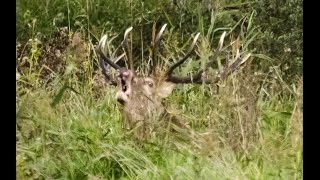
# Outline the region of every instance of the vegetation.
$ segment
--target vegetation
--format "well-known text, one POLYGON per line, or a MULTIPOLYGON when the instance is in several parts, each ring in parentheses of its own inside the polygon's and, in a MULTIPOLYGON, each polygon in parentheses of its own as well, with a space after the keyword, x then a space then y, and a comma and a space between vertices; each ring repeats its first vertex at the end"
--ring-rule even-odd
MULTIPOLYGON (((302 0, 222 0, 180 1, 174 0, 146 1, 128 0, 121 1, 101 0, 18 0, 16 9, 17 17, 16 52, 16 104, 17 146, 16 165, 17 179, 302 179, 302 4, 302 0), (197 47, 201 63, 206 61, 207 54, 216 46, 223 31, 227 31, 226 43, 238 42, 243 52, 251 52, 252 56, 246 66, 218 86, 202 85, 180 85, 165 102, 183 116, 193 129, 200 132, 215 131, 214 136, 202 139, 200 148, 175 137, 160 138, 155 135, 140 143, 130 136, 122 127, 119 105, 114 98, 116 89, 106 84, 99 68, 96 54, 94 50, 98 40, 107 33, 110 55, 114 57, 122 52, 115 51, 122 40, 123 32, 130 26, 134 27, 131 40, 134 51, 135 65, 142 73, 149 69, 144 60, 149 57, 152 28, 154 23, 159 27, 165 23, 169 24, 163 39, 162 55, 175 60, 186 50, 190 35, 196 32, 201 32, 201 40, 197 47)), ((194 59, 186 62, 178 73, 186 74, 195 71, 200 64, 194 59)), ((225 58, 233 53, 226 51, 225 58)), ((213 66, 219 68, 219 62, 213 66)))

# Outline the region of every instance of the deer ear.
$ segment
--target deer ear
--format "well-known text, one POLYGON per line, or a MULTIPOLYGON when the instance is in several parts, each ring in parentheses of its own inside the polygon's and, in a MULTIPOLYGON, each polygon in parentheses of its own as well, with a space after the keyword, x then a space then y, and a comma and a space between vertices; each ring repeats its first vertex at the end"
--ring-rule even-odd
POLYGON ((164 80, 163 84, 162 82, 158 88, 158 95, 163 98, 165 98, 169 96, 172 92, 175 87, 175 84, 170 82, 165 82, 164 80))

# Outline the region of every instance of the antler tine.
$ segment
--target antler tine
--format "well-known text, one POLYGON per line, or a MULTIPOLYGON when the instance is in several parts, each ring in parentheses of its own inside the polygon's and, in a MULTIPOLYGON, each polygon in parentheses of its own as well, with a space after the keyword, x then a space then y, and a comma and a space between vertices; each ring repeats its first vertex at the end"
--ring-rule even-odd
POLYGON ((132 53, 129 46, 128 41, 128 36, 131 31, 132 31, 133 27, 128 27, 130 28, 127 28, 124 34, 124 39, 123 41, 125 48, 124 47, 126 55, 128 59, 129 68, 133 73, 134 71, 134 69, 132 57, 132 53))
POLYGON ((234 61, 230 66, 226 66, 226 67, 222 73, 220 75, 220 79, 223 80, 232 72, 234 71, 245 62, 248 60, 251 55, 251 53, 247 54, 244 58, 240 58, 239 48, 237 51, 236 58, 235 56, 234 61))
POLYGON ((98 46, 97 50, 99 57, 100 55, 99 61, 100 61, 99 63, 101 67, 102 69, 106 67, 105 66, 103 60, 104 60, 111 66, 116 69, 120 69, 121 67, 110 60, 103 52, 103 51, 107 37, 105 34, 100 40, 98 46), (103 65, 102 67, 101 65, 102 63, 103 65))
POLYGON ((163 33, 167 25, 168 24, 164 24, 157 35, 155 39, 155 43, 154 41, 155 45, 154 43, 154 48, 157 47, 157 46, 160 41, 158 40, 160 40, 163 33))
POLYGON ((197 41, 200 35, 200 33, 197 33, 194 39, 187 52, 185 56, 180 60, 174 64, 170 67, 169 68, 166 73, 166 76, 169 77, 170 77, 172 73, 174 70, 175 69, 187 60, 187 58, 191 55, 191 51, 192 52, 197 41))
POLYGON ((166 28, 167 24, 164 24, 161 28, 159 32, 154 40, 154 42, 152 42, 152 59, 153 65, 151 71, 152 73, 156 73, 155 72, 157 65, 157 61, 156 56, 157 48, 159 44, 163 33, 166 28))

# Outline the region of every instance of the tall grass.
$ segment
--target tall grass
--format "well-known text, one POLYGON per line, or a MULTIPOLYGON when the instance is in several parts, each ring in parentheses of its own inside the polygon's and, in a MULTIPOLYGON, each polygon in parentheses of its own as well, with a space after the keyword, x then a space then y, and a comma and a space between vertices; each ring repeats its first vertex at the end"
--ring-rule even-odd
MULTIPOLYGON (((296 83, 288 84, 282 80, 283 73, 276 66, 270 67, 270 72, 262 72, 254 66, 254 61, 272 59, 250 49, 251 42, 254 42, 259 32, 252 22, 253 13, 244 14, 239 21, 231 26, 221 26, 217 19, 231 15, 235 12, 213 12, 208 21, 199 14, 197 27, 201 34, 201 42, 196 49, 200 59, 191 58, 176 73, 186 74, 197 69, 207 62, 209 55, 216 46, 220 34, 224 31, 228 32, 227 42, 236 42, 232 45, 226 44, 231 50, 241 41, 243 52, 253 52, 252 58, 246 67, 231 75, 226 81, 216 85, 180 85, 165 102, 176 113, 181 115, 195 131, 205 134, 209 131, 214 133, 200 139, 195 139, 196 143, 186 142, 175 136, 162 138, 153 134, 150 139, 140 142, 133 138, 127 130, 122 129, 122 119, 119 105, 114 98, 116 89, 106 84, 98 69, 94 46, 101 33, 107 33, 109 50, 113 52, 119 47, 115 44, 123 37, 117 30, 126 28, 121 23, 114 25, 117 20, 130 15, 130 11, 120 15, 112 20, 104 21, 101 14, 108 13, 102 7, 119 7, 111 10, 122 12, 121 8, 137 10, 142 7, 133 2, 99 1, 44 1, 37 5, 39 11, 34 11, 36 0, 26 2, 22 0, 17 2, 17 14, 26 13, 17 23, 29 24, 32 31, 17 31, 17 41, 23 43, 17 46, 16 115, 16 145, 17 179, 302 179, 302 79, 298 77, 296 83), (49 35, 48 31, 57 32, 51 34, 48 40, 37 32, 49 35), (67 11, 68 17, 63 16, 58 13, 67 11), (31 38, 28 42, 22 41, 23 37, 31 38), (21 11, 27 8, 33 11, 21 11), (68 29, 60 29, 65 25, 68 29)), ((187 38, 178 33, 172 27, 165 35, 162 46, 163 60, 170 59, 176 61, 186 47, 187 38)), ((134 32, 141 35, 138 43, 139 49, 148 48, 143 37, 148 32, 141 28, 134 32)), ((221 55, 213 67, 218 69, 233 52, 233 50, 221 55)), ((149 55, 140 52, 135 54, 137 61, 142 60, 149 55)), ((141 61, 142 67, 149 68, 141 61)), ((164 66, 172 63, 164 61, 164 66)), ((167 21, 172 21, 168 15, 167 21)))
MULTIPOLYGON (((17 175, 18 179, 32 178, 37 179, 49 179, 53 178, 74 179, 185 179, 301 179, 302 173, 302 137, 301 82, 293 86, 283 85, 279 86, 290 88, 290 96, 284 96, 275 89, 269 89, 257 86, 256 77, 244 70, 231 76, 228 81, 220 85, 217 92, 217 87, 197 86, 180 86, 166 101, 170 106, 178 110, 194 129, 200 132, 213 129, 216 133, 214 138, 219 140, 219 144, 212 144, 210 140, 202 142, 202 149, 196 149, 186 142, 176 141, 174 137, 166 141, 154 138, 146 142, 138 142, 130 136, 128 132, 122 129, 121 115, 118 105, 114 99, 115 89, 105 84, 99 74, 93 74, 87 77, 90 81, 80 81, 76 75, 78 68, 68 67, 63 74, 52 77, 53 81, 27 90, 23 81, 17 80, 17 175), (66 84, 74 89, 64 88, 66 84)), ((285 88, 281 91, 289 91, 285 88)), ((187 63, 186 69, 190 68, 187 63)))
MULTIPOLYGON (((52 100, 46 91, 40 89, 18 98, 17 107, 17 179, 24 179, 28 177, 44 179, 56 178, 79 179, 93 177, 101 177, 101 179, 117 179, 121 178, 138 179, 146 178, 151 179, 246 179, 301 179, 302 174, 301 111, 301 97, 296 97, 290 100, 282 100, 271 98, 260 103, 258 107, 261 112, 258 121, 261 135, 252 150, 248 153, 236 151, 227 143, 222 146, 214 146, 214 153, 206 154, 199 154, 189 149, 189 144, 180 143, 176 146, 172 146, 172 142, 164 142, 157 144, 145 142, 137 142, 129 136, 121 127, 122 123, 119 110, 113 96, 113 90, 107 89, 103 98, 95 99, 89 95, 80 95, 72 93, 53 108, 49 105, 52 100)), ((207 119, 210 114, 216 112, 215 108, 219 107, 220 116, 225 116, 227 112, 231 113, 233 109, 226 109, 218 104, 226 102, 217 100, 215 105, 199 106, 199 99, 203 99, 201 93, 187 98, 189 102, 184 104, 195 112, 203 112, 204 116, 200 114, 186 113, 188 117, 192 114, 200 119, 192 119, 200 128, 205 129, 205 124, 199 125, 200 122, 205 123, 209 121, 215 121, 213 128, 226 130, 230 129, 230 119, 218 118, 213 115, 207 119), (209 112, 202 111, 207 108, 209 112)), ((169 100, 179 102, 177 95, 183 93, 183 90, 178 90, 169 100)), ((219 134, 220 139, 227 138, 223 133, 219 134)), ((238 140, 242 138, 234 136, 238 140)))

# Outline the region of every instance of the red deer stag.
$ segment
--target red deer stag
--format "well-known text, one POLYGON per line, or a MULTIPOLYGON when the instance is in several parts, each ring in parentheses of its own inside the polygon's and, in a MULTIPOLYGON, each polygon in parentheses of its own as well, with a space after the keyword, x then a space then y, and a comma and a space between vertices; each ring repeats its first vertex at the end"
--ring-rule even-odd
POLYGON ((198 33, 194 36, 193 41, 183 58, 172 65, 164 72, 156 72, 156 66, 158 63, 156 57, 157 48, 160 43, 161 37, 167 25, 163 25, 158 34, 153 34, 151 55, 152 61, 152 66, 149 74, 145 76, 136 74, 133 65, 132 53, 129 47, 128 40, 128 35, 131 31, 132 27, 128 28, 124 34, 124 39, 122 43, 125 52, 120 56, 114 59, 109 58, 103 52, 107 37, 105 34, 101 39, 97 47, 97 52, 99 60, 99 64, 102 70, 103 75, 108 83, 117 87, 116 99, 123 107, 123 119, 125 128, 134 130, 133 132, 138 139, 144 139, 147 134, 151 132, 154 128, 160 124, 172 124, 181 127, 186 127, 179 118, 169 113, 166 109, 162 102, 163 99, 169 96, 177 83, 191 84, 199 84, 203 83, 210 84, 214 84, 225 79, 229 74, 235 70, 249 58, 250 54, 240 59, 240 54, 238 49, 236 56, 228 64, 228 60, 222 71, 213 77, 205 77, 204 73, 213 63, 222 49, 223 47, 223 43, 226 33, 224 32, 221 37, 217 48, 206 65, 205 68, 200 70, 192 76, 186 76, 182 77, 174 75, 174 70, 186 61, 191 54, 200 35, 200 33, 198 33), (116 62, 124 57, 126 56, 128 63, 128 68, 119 66, 116 62), (110 66, 118 71, 114 77, 110 71, 110 66))

